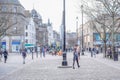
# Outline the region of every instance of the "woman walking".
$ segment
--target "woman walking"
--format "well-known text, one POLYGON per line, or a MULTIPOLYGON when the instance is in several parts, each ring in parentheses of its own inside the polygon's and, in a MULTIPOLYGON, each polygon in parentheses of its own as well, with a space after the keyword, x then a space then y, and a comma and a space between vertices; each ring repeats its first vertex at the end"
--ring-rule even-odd
POLYGON ((79 46, 75 45, 73 55, 73 69, 75 69, 75 66, 74 65, 76 60, 78 68, 80 67, 78 58, 79 56, 77 49, 77 47, 79 46))

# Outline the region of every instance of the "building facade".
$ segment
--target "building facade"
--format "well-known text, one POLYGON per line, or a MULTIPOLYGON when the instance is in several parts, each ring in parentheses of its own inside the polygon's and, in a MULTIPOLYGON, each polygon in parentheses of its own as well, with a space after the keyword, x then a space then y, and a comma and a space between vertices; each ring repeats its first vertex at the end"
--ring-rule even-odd
POLYGON ((52 22, 51 24, 50 19, 48 19, 47 27, 48 35, 48 44, 50 47, 53 42, 53 31, 52 22))
POLYGON ((53 42, 54 44, 54 40, 53 29, 52 24, 48 18, 48 23, 43 23, 42 20, 42 16, 34 9, 30 10, 32 11, 26 10, 25 10, 23 6, 20 4, 19 0, 0 0, 0 21, 5 19, 4 23, 5 25, 2 29, 1 25, 0 28, 1 32, 3 30, 3 33, 1 37, 0 36, 1 44, 1 45, 3 49, 7 49, 10 52, 19 52, 20 49, 25 48, 29 48, 33 47, 31 48, 37 47, 42 45, 46 46, 46 45, 48 46, 52 44, 53 42), (5 32, 4 30, 5 28, 6 30, 5 32))
POLYGON ((6 49, 10 52, 18 52, 21 46, 21 40, 22 42, 21 38, 24 34, 25 27, 27 24, 27 23, 24 12, 25 10, 23 6, 22 6, 18 0, 0 0, 0 6, 1 10, 0 13, 0 17, 3 17, 7 19, 9 21, 6 21, 6 25, 7 29, 6 27, 7 30, 5 36, 7 36, 3 38, 1 42, 2 44, 2 48, 6 49))
POLYGON ((55 48, 60 47, 60 34, 54 30, 53 31, 53 41, 52 46, 55 48))
POLYGON ((29 21, 28 24, 25 29, 25 48, 29 48, 37 46, 36 45, 36 31, 35 24, 32 17, 29 17, 28 20, 29 21))

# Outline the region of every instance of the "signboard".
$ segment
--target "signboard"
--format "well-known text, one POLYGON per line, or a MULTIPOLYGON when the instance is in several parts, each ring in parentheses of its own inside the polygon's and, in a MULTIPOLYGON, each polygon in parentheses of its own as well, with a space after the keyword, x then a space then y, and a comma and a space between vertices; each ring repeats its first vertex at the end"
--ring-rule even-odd
POLYGON ((99 33, 93 33, 93 41, 100 41, 101 39, 99 33))
MULTIPOLYGON (((104 37, 104 33, 103 35, 102 33, 100 38, 100 34, 98 33, 93 33, 93 40, 96 41, 101 41, 101 39, 102 41, 101 36, 103 38, 104 37)), ((106 33, 106 40, 109 40, 109 33, 106 33)))
POLYGON ((6 42, 2 42, 2 48, 5 49, 6 47, 6 42))
POLYGON ((20 45, 20 42, 18 41, 19 42, 15 41, 11 43, 13 44, 11 45, 20 45))
POLYGON ((26 47, 34 47, 34 45, 32 44, 25 44, 26 47))

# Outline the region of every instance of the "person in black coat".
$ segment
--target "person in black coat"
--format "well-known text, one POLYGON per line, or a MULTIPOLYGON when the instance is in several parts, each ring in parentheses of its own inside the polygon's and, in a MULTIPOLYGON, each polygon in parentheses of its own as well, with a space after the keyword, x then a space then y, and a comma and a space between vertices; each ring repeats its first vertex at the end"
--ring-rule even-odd
POLYGON ((6 63, 8 54, 7 50, 5 49, 3 53, 4 57, 4 63, 6 63))
POLYGON ((3 53, 1 49, 0 51, 0 60, 1 62, 2 55, 3 53))
POLYGON ((22 54, 23 60, 23 64, 25 64, 25 59, 27 55, 25 49, 22 49, 22 54))

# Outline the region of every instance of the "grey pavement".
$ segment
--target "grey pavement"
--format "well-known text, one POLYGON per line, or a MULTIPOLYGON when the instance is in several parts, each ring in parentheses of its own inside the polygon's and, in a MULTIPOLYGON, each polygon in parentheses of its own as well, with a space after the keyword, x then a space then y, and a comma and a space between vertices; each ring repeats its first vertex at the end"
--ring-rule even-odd
MULTIPOLYGON (((91 58, 89 54, 90 53, 85 53, 85 55, 80 57, 80 68, 75 67, 75 69, 69 68, 58 68, 58 66, 60 66, 62 62, 62 57, 60 56, 55 56, 47 55, 46 58, 39 58, 35 60, 35 61, 28 64, 27 64, 21 68, 8 74, 1 78, 0 79, 1 80, 120 80, 120 69, 115 67, 116 66, 118 67, 119 67, 120 61, 115 62, 111 60, 107 59, 104 59, 102 56, 102 54, 97 55, 97 57, 95 58, 91 58), (111 66, 114 65, 116 65, 115 66, 111 66)), ((68 65, 71 66, 72 64, 72 60, 73 56, 72 53, 68 53, 67 56, 68 65)))
MULTIPOLYGON (((96 57, 92 57, 92 59, 97 60, 97 61, 107 65, 111 67, 113 67, 120 70, 120 54, 118 57, 118 61, 114 61, 113 59, 108 58, 104 58, 102 53, 98 53, 100 54, 96 54, 96 57)), ((86 55, 90 57, 91 57, 91 56, 89 52, 86 52, 86 55)))
POLYGON ((34 59, 32 60, 31 52, 30 54, 27 54, 26 60, 26 64, 23 64, 23 59, 21 54, 17 53, 9 53, 8 58, 6 63, 4 63, 4 59, 2 56, 2 61, 0 61, 0 78, 4 77, 4 76, 13 72, 23 67, 27 64, 31 64, 30 63, 35 61, 37 59, 35 53, 34 55, 34 59))

